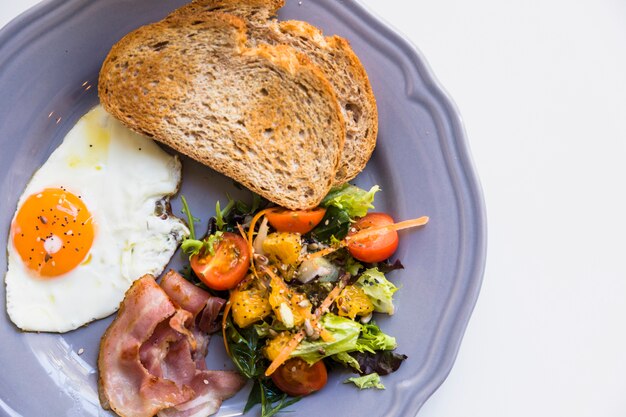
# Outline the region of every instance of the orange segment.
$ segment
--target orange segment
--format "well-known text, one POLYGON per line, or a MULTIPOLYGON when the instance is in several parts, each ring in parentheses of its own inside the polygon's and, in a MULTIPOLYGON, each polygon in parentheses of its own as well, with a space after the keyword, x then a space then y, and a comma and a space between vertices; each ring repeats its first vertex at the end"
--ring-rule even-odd
POLYGON ((94 238, 94 224, 90 213, 81 198, 62 188, 48 188, 39 193, 29 196, 20 208, 12 224, 11 232, 14 245, 27 268, 44 278, 56 277, 73 269, 83 261, 89 252, 94 238))

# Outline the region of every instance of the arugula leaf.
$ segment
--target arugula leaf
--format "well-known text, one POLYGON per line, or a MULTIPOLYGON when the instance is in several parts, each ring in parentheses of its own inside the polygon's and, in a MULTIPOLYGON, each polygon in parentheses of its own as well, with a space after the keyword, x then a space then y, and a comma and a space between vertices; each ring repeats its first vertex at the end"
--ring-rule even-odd
POLYGON ((194 240, 196 240, 194 223, 199 221, 198 217, 197 219, 192 215, 185 197, 181 195, 182 211, 186 216, 188 221, 187 221, 189 228, 190 232, 189 239, 194 240))
POLYGON ((228 196, 227 196, 229 201, 226 206, 223 210, 221 209, 219 199, 216 203, 216 217, 215 215, 217 229, 221 232, 226 224, 224 219, 230 212, 235 206, 235 201, 228 196))
POLYGON ((181 248, 184 253, 191 257, 192 256, 201 252, 203 249, 206 242, 189 238, 184 240, 181 244, 181 248))
POLYGON ((273 416, 288 406, 293 404, 301 399, 301 397, 290 397, 277 388, 270 379, 256 379, 245 406, 243 412, 245 414, 257 404, 261 404, 261 417, 269 417, 273 416))
POLYGON ((238 233, 237 224, 244 224, 249 221, 252 216, 261 209, 268 207, 271 203, 267 200, 252 192, 252 201, 250 205, 240 200, 234 200, 229 196, 227 195, 229 202, 223 210, 219 205, 216 205, 216 215, 211 218, 214 223, 216 230, 238 233))
POLYGON ((252 197, 252 201, 250 205, 246 204, 244 201, 238 200, 235 203, 234 212, 235 212, 241 215, 252 215, 261 209, 265 208, 271 204, 270 201, 251 191, 252 197))
POLYGON ((207 245, 205 249, 209 251, 207 252, 212 256, 214 256, 216 247, 220 242, 222 240, 223 232, 219 231, 218 231, 213 234, 211 234, 207 239, 206 237, 205 241, 207 245))
POLYGON ((348 383, 352 382, 360 389, 367 389, 372 388, 381 389, 381 390, 385 389, 384 385, 380 382, 380 376, 376 373, 373 373, 359 377, 352 377, 345 380, 344 383, 348 383))
POLYGON ((195 228, 194 224, 200 220, 193 216, 191 212, 188 204, 185 197, 181 195, 182 211, 186 216, 190 232, 189 237, 185 238, 181 244, 182 252, 190 257, 197 254, 206 249, 207 242, 200 240, 196 239, 195 228))
POLYGON ((223 234, 221 231, 217 231, 204 240, 186 239, 181 243, 181 247, 182 251, 190 257, 197 254, 202 253, 208 253, 212 256, 215 255, 215 250, 216 246, 220 241, 223 234))

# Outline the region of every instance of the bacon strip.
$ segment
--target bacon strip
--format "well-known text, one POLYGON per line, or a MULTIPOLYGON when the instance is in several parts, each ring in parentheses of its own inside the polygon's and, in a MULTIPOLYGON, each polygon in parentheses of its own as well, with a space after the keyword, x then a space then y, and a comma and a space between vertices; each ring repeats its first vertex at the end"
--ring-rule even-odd
POLYGON ((149 417, 155 415, 158 411, 190 400, 194 394, 190 387, 179 387, 175 382, 150 374, 140 361, 140 349, 142 344, 148 340, 160 323, 174 315, 176 307, 150 275, 146 275, 135 282, 127 292, 115 319, 102 337, 98 361, 98 367, 100 371, 99 391, 103 408, 106 404, 121 417, 149 417))
POLYGON ((221 323, 219 319, 219 313, 226 302, 227 301, 223 299, 218 297, 211 297, 207 302, 198 322, 198 328, 208 334, 214 333, 221 329, 221 323))
POLYGON ((192 313, 195 318, 204 309, 209 299, 213 297, 202 289, 194 285, 175 271, 171 270, 161 279, 161 287, 170 298, 175 303, 181 308, 192 313))
MULTIPOLYGON (((235 394, 245 383, 245 379, 235 372, 206 370, 204 359, 208 349, 209 336, 196 327, 196 322, 202 319, 207 305, 214 297, 185 280, 174 272, 169 272, 161 288, 151 275, 147 275, 135 281, 122 302, 117 316, 105 333, 101 341, 98 363, 100 400, 104 408, 111 409, 123 417, 151 417, 157 414, 162 417, 188 417, 197 415, 200 410, 205 416, 217 412, 223 400, 235 394)), ((209 315, 216 315, 214 305, 213 310, 209 315)))
POLYGON ((196 393, 196 398, 182 405, 163 410, 158 413, 158 417, 206 417, 217 412, 219 409, 223 398, 233 396, 232 391, 237 392, 241 387, 238 382, 228 376, 228 371, 205 371, 196 375, 190 385, 196 393))

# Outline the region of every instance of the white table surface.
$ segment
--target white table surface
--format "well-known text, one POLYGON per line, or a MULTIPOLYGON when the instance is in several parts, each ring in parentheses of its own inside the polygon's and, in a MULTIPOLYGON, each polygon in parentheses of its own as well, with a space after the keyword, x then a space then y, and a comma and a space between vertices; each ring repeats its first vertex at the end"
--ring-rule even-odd
MULTIPOLYGON (((487 264, 482 290, 454 367, 446 381, 420 411, 419 417, 626 417, 626 0, 592 0, 502 1, 492 0, 454 1, 362 0, 368 7, 408 37, 423 53, 436 75, 453 98, 463 116, 475 162, 482 182, 488 211, 489 245, 487 264)), ((3 0, 0 4, 0 27, 38 1, 34 0, 3 0)))

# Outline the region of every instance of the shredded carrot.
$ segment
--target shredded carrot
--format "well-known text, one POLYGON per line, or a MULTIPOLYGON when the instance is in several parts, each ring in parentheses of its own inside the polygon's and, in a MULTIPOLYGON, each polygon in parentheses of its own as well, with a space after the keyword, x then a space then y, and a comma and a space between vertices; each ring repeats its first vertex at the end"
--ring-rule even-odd
POLYGON ((290 290, 282 278, 278 277, 272 270, 272 269, 264 265, 260 265, 260 267, 264 273, 265 273, 270 276, 271 281, 271 285, 279 287, 286 292, 289 292, 290 290))
POLYGON ((348 236, 338 243, 338 245, 331 247, 306 255, 306 259, 312 259, 325 256, 350 244, 351 241, 362 239, 371 235, 379 233, 381 231, 402 230, 415 227, 422 226, 428 223, 430 217, 424 216, 422 217, 382 226, 364 229, 352 235, 348 236))
MULTIPOLYGON (((266 370, 265 375, 269 376, 288 359, 292 352, 296 349, 298 345, 303 339, 305 334, 305 330, 300 330, 279 353, 266 370)), ((314 325, 317 325, 317 320, 327 311, 338 296, 343 288, 346 286, 350 276, 349 274, 345 274, 316 310, 314 314, 315 321, 314 325)), ((326 331, 323 328, 321 334, 323 340, 332 340, 332 336, 326 331)))
POLYGON ((271 376, 276 370, 279 367, 288 359, 291 353, 295 350, 298 345, 303 339, 305 335, 305 331, 302 329, 293 336, 291 340, 287 343, 268 367, 265 372, 265 376, 271 376))
POLYGON ((336 299, 347 284, 348 280, 349 280, 350 276, 349 274, 345 274, 339 281, 338 283, 328 295, 316 310, 315 313, 316 318, 319 319, 323 314, 329 310, 332 304, 336 299))
POLYGON ((429 220, 429 216, 423 216, 418 218, 402 221, 400 222, 382 226, 364 229, 350 236, 346 237, 347 240, 356 240, 361 239, 370 235, 375 234, 383 230, 390 230, 388 231, 397 230, 395 231, 421 226, 427 224, 429 220))
POLYGON ((316 252, 305 255, 305 259, 314 259, 316 258, 325 256, 334 252, 346 246, 347 246, 347 242, 342 241, 338 246, 330 247, 324 249, 316 252))

